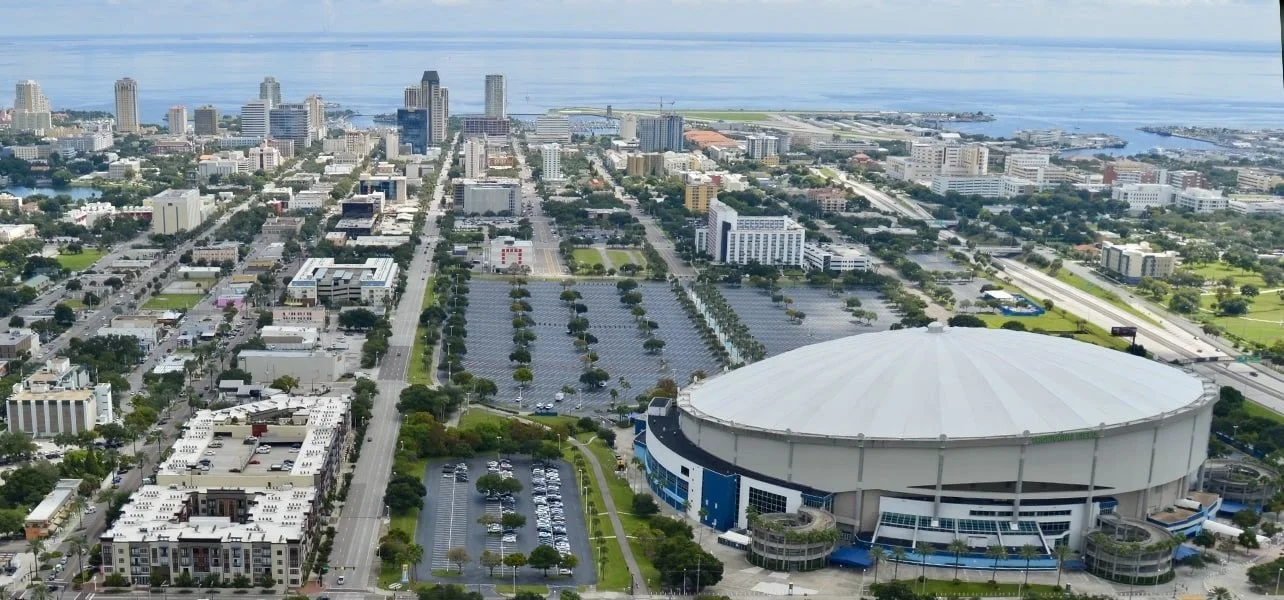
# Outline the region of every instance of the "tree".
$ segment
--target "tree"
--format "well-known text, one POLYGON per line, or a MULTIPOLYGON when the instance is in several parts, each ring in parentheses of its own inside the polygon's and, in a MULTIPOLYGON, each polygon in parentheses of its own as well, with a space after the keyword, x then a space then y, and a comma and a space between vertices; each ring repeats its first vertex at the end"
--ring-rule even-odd
POLYGON ((426 494, 426 489, 417 476, 395 473, 390 479, 385 492, 384 503, 393 514, 405 514, 411 509, 422 505, 422 499, 426 494))
POLYGON ((1207 549, 1211 549, 1215 547, 1217 543, 1217 539, 1214 534, 1206 530, 1202 530, 1193 538, 1192 542, 1196 545, 1207 549))
POLYGON ((920 556, 921 570, 920 577, 925 578, 926 559, 930 555, 934 553, 934 546, 927 542, 921 541, 914 544, 914 552, 920 556))
POLYGON ((55 323, 63 327, 70 327, 75 321, 75 314, 74 310, 64 303, 58 303, 54 308, 54 313, 53 318, 55 323))
POLYGON ((892 553, 894 567, 893 580, 895 581, 898 577, 899 564, 905 561, 905 560, 908 555, 907 549, 902 546, 898 545, 893 548, 892 553))
POLYGON ((1182 287, 1175 290, 1169 299, 1168 304, 1169 309, 1180 314, 1192 314, 1198 311, 1200 307, 1201 294, 1199 289, 1191 287, 1182 287))
POLYGON ((987 545, 985 555, 989 558, 993 560, 991 582, 996 581, 997 568, 1000 561, 1006 559, 1008 555, 1005 547, 1000 544, 988 546, 987 545))
POLYGON ((503 557, 503 564, 515 570, 515 571, 527 565, 528 561, 526 555, 520 552, 514 552, 503 557))
POLYGON ((948 319, 947 324, 952 327, 961 327, 986 328, 987 326, 984 320, 974 315, 966 314, 954 315, 948 319))
POLYGON ((560 556, 558 566, 563 569, 572 570, 578 566, 578 559, 575 555, 568 553, 560 556))
POLYGON ((1073 554, 1073 550, 1068 545, 1055 545, 1052 552, 1057 561, 1057 580, 1056 587, 1060 589, 1060 583, 1063 572, 1065 561, 1073 554))
POLYGON ((1237 526, 1244 529, 1256 526, 1260 520, 1260 515, 1254 510, 1250 508, 1246 508, 1235 513, 1232 517, 1232 522, 1237 526))
POLYGON ((495 568, 501 566, 503 563, 503 558, 498 554, 485 549, 479 558, 479 564, 488 569, 489 575, 493 577, 495 568))
POLYGON ((870 548, 868 553, 874 570, 874 584, 878 584, 878 570, 881 563, 886 557, 887 554, 885 549, 881 546, 874 545, 870 548))
POLYGON ((659 513, 660 508, 652 495, 644 493, 640 493, 633 496, 631 504, 631 512, 638 517, 645 518, 659 513))
POLYGON ((410 566, 409 572, 412 578, 416 568, 423 560, 425 553, 424 546, 417 544, 411 544, 405 547, 402 556, 402 560, 410 566))
POLYGON ((1226 587, 1215 587, 1207 593, 1208 600, 1233 600, 1234 596, 1226 587))
POLYGON ((660 352, 665 347, 666 343, 663 339, 654 338, 649 338, 643 343, 643 347, 646 352, 650 354, 655 354, 660 352))
POLYGON ((501 516, 500 523, 506 529, 518 529, 522 527, 526 524, 527 520, 525 516, 519 513, 512 512, 510 513, 505 513, 501 516))
POLYGON ((1242 296, 1249 297, 1257 297, 1260 293, 1260 289, 1256 286, 1250 284, 1246 284, 1240 287, 1240 292, 1242 296))
POLYGON ((1261 546, 1257 540, 1257 533, 1254 529, 1250 528, 1240 533, 1237 539, 1237 543, 1242 547, 1246 549, 1256 549, 1261 546))
POLYGON ((473 391, 478 397, 483 402, 490 397, 495 396, 498 392, 498 386, 493 380, 485 378, 475 378, 472 383, 473 391))
POLYGON ((530 364, 532 357, 530 351, 523 347, 519 347, 508 355, 509 362, 515 362, 521 364, 530 364))
POLYGON ((519 385, 519 387, 524 387, 530 384, 533 380, 533 373, 530 368, 522 367, 514 370, 512 377, 519 385))
POLYGON ((947 550, 951 552, 954 556, 955 562, 954 579, 958 579, 958 570, 961 565, 960 556, 968 551, 968 545, 963 539, 956 538, 947 545, 947 550))
POLYGON ((1223 300, 1218 303, 1218 310, 1222 315, 1231 316, 1238 316, 1246 314, 1249 308, 1249 300, 1244 297, 1236 297, 1223 300))
POLYGON ((1028 586, 1028 579, 1030 568, 1030 563, 1034 557, 1038 556, 1039 552, 1037 548, 1030 544, 1026 544, 1018 548, 1018 555, 1025 560, 1025 576, 1023 585, 1028 586))
POLYGON ((462 573, 464 566, 472 560, 465 547, 453 547, 448 550, 447 555, 447 561, 456 565, 460 573, 462 573))
POLYGON ((368 309, 362 308, 356 308, 341 312, 338 321, 339 326, 346 329, 361 330, 367 330, 372 329, 382 323, 383 319, 368 309))
POLYGON ((557 550, 550 546, 541 545, 532 550, 527 559, 529 566, 544 571, 544 575, 547 576, 547 570, 556 567, 560 559, 560 555, 557 550))
POLYGON ((1022 331, 1026 331, 1027 329, 1025 324, 1019 321, 1014 320, 1010 320, 1001 324, 1000 328, 1005 330, 1022 331))
POLYGON ((294 389, 298 387, 300 382, 296 377, 285 375, 275 378, 269 386, 273 388, 279 389, 288 394, 294 389))

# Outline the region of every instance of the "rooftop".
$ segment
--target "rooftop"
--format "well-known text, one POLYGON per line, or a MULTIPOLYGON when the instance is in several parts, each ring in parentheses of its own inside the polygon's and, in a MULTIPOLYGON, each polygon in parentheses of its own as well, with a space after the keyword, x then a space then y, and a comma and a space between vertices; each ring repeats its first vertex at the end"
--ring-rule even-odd
POLYGON ((188 516, 188 504, 191 494, 217 491, 221 488, 193 487, 186 488, 149 485, 140 488, 124 506, 120 516, 102 536, 115 542, 179 541, 248 542, 282 543, 304 537, 316 491, 313 487, 287 488, 246 488, 237 490, 253 496, 245 523, 236 523, 230 517, 188 516))

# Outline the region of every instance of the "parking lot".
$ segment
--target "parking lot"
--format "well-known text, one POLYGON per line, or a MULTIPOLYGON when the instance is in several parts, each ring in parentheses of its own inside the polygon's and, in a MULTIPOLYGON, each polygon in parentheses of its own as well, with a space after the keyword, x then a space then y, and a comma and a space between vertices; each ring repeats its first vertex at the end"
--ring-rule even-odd
MULTIPOLYGON (((542 543, 553 545, 562 544, 558 552, 568 552, 579 558, 579 565, 568 575, 559 575, 551 568, 546 578, 541 570, 523 566, 516 574, 517 584, 543 584, 551 586, 574 586, 591 584, 596 580, 584 509, 577 487, 577 475, 571 466, 561 462, 544 470, 556 470, 558 486, 551 488, 560 492, 562 521, 552 518, 552 508, 548 508, 547 535, 541 536, 532 466, 530 459, 509 457, 512 467, 509 471, 523 486, 509 502, 493 499, 489 500, 475 489, 476 479, 488 473, 488 463, 500 458, 490 455, 468 459, 435 461, 429 464, 425 483, 428 491, 425 510, 420 512, 416 541, 425 548, 425 560, 417 567, 416 576, 421 581, 438 581, 469 585, 501 585, 513 583, 513 570, 503 566, 494 569, 494 577, 478 560, 485 550, 504 556, 513 552, 521 552, 527 555, 542 543), (509 532, 498 531, 490 532, 478 520, 487 513, 499 519, 506 509, 526 517, 526 524, 509 532), (464 547, 470 558, 461 575, 434 576, 432 572, 459 571, 458 567, 447 559, 449 549, 464 547), (467 464, 467 481, 458 481, 456 464, 467 464)), ((552 476, 544 475, 543 506, 549 506, 550 486, 556 485, 552 476)))
MULTIPOLYGON (((556 282, 532 281, 527 286, 537 340, 531 346, 534 381, 522 393, 523 405, 552 402, 562 386, 572 386, 578 392, 555 406, 559 413, 587 413, 604 410, 611 401, 610 389, 618 389, 620 402, 631 402, 633 397, 663 377, 671 377, 685 385, 693 371, 702 370, 711 375, 720 370, 720 365, 703 342, 667 284, 644 281, 639 287, 647 317, 659 326, 653 333, 667 344, 660 354, 647 354, 641 345, 647 339, 638 329, 628 307, 620 303, 614 281, 581 281, 573 288, 582 294, 590 333, 599 340, 592 348, 599 355, 598 365, 612 376, 606 387, 586 391, 578 381, 583 369, 582 355, 575 351, 572 337, 567 335, 568 310, 558 298, 564 289, 556 282), (630 384, 629 390, 621 387, 621 376, 630 384)), ((508 356, 513 349, 509 289, 507 281, 475 280, 470 283, 466 369, 477 376, 492 379, 501 389, 497 402, 514 403, 518 395, 508 356)))
POLYGON ((719 289, 750 332, 765 348, 770 357, 807 345, 858 334, 885 330, 898 320, 889 307, 874 290, 852 289, 836 296, 826 289, 803 286, 786 287, 781 292, 794 300, 792 308, 803 312, 806 316, 801 324, 790 322, 783 304, 776 305, 771 302, 770 296, 758 289, 747 286, 736 287, 723 286, 719 289), (870 325, 859 324, 845 308, 844 300, 850 296, 860 299, 862 310, 874 312, 877 316, 870 325))

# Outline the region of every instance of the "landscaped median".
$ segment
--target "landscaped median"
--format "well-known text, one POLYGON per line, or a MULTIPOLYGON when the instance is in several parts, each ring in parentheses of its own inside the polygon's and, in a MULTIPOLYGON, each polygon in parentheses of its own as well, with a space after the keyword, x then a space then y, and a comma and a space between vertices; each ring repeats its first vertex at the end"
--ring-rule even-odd
MULTIPOLYGON (((434 354, 435 344, 430 345, 426 342, 425 335, 433 328, 420 323, 417 329, 408 367, 407 376, 407 383, 431 385, 431 371, 435 367, 434 354)), ((436 298, 431 283, 425 287, 422 307, 425 309, 434 305, 436 298)))

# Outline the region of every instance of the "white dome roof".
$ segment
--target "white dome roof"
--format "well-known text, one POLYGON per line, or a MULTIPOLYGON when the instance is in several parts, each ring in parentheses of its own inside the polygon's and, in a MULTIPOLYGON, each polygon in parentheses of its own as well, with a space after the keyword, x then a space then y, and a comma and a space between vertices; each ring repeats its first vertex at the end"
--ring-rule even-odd
POLYGON ((689 410, 742 426, 811 435, 897 439, 979 438, 1073 431, 1148 419, 1195 404, 1205 393, 1203 381, 1178 369, 1157 362, 1070 339, 1032 333, 980 328, 945 328, 938 326, 864 334, 806 346, 713 378, 690 389, 689 410))

